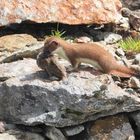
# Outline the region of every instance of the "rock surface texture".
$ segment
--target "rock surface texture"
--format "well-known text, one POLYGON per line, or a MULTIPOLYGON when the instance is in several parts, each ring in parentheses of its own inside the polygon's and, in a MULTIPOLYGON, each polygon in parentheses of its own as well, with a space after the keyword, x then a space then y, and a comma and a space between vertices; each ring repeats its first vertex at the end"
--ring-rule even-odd
POLYGON ((41 135, 34 133, 26 132, 22 131, 12 130, 6 133, 0 134, 0 140, 44 140, 46 139, 41 136, 41 135))
POLYGON ((15 34, 13 35, 8 35, 1 37, 0 38, 0 63, 4 63, 14 61, 21 59, 25 57, 36 58, 37 55, 39 51, 43 45, 43 42, 37 42, 37 40, 33 37, 31 35, 25 34, 15 34))
POLYGON ((123 8, 122 11, 123 16, 125 16, 129 18, 130 25, 134 28, 132 29, 134 29, 138 31, 140 31, 140 10, 134 11, 132 11, 126 8, 123 8))
POLYGON ((101 117, 115 114, 123 112, 129 112, 134 111, 140 109, 140 99, 136 96, 126 92, 115 84, 110 76, 104 74, 96 76, 87 71, 82 71, 69 74, 68 79, 60 82, 47 80, 47 74, 38 68, 35 60, 31 59, 26 59, 15 62, 2 64, 0 66, 2 70, 0 74, 0 119, 3 120, 13 122, 19 124, 33 125, 38 124, 44 124, 57 127, 61 127, 75 125, 88 121, 97 119, 101 117))
POLYGON ((13 52, 19 49, 24 48, 24 47, 34 43, 37 43, 37 40, 33 37, 31 35, 25 34, 16 34, 12 35, 8 35, 0 37, 0 43, 1 41, 0 47, 0 51, 4 51, 4 50, 9 52, 13 52))
POLYGON ((138 0, 121 0, 123 4, 123 6, 128 8, 132 10, 140 9, 140 1, 138 0))
POLYGON ((30 0, 32 1, 24 0, 19 0, 9 1, 1 0, 0 5, 0 25, 6 25, 10 23, 19 23, 23 21, 27 21, 29 20, 41 23, 42 22, 58 22, 68 24, 77 24, 104 23, 112 22, 116 21, 119 17, 119 13, 118 12, 122 6, 120 1, 118 0, 81 0, 73 0, 75 1, 69 0, 30 0))
POLYGON ((131 125, 130 125, 127 117, 122 115, 117 115, 119 116, 111 116, 103 119, 103 120, 101 119, 97 120, 91 127, 89 130, 89 135, 91 139, 92 140, 127 140, 125 139, 130 140, 134 140, 135 138, 134 133, 131 127, 131 125))

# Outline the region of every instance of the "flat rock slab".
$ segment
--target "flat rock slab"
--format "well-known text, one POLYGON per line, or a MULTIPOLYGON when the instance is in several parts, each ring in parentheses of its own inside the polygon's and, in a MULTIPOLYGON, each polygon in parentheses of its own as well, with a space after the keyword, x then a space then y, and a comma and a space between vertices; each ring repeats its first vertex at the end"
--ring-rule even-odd
POLYGON ((0 120, 9 121, 18 124, 34 125, 39 124, 44 124, 52 126, 61 127, 74 125, 82 123, 91 120, 95 120, 101 117, 115 114, 123 112, 129 112, 134 111, 140 109, 140 100, 137 96, 130 94, 126 92, 115 84, 110 76, 104 74, 96 76, 92 74, 88 71, 81 71, 69 74, 67 79, 63 81, 50 81, 47 76, 47 74, 38 68, 36 64, 36 60, 32 59, 25 59, 19 61, 0 65, 0 79, 3 79, 0 83, 0 120), (6 77, 4 80, 2 77, 6 77))
POLYGON ((1 41, 0 48, 0 63, 8 63, 13 61, 20 60, 24 58, 36 58, 36 56, 39 52, 40 48, 43 47, 44 43, 43 41, 38 41, 33 37, 31 35, 25 34, 16 34, 12 35, 7 35, 0 37, 0 43, 1 41))
POLYGON ((19 49, 26 47, 28 45, 35 43, 37 43, 37 40, 33 37, 31 35, 25 34, 16 34, 12 35, 8 35, 0 37, 0 43, 1 41, 0 48, 0 52, 4 51, 13 52, 19 49))
POLYGON ((0 20, 0 25, 6 25, 12 23, 19 23, 23 21, 34 21, 39 23, 46 22, 58 22, 68 24, 85 24, 96 23, 100 24, 104 23, 108 23, 116 21, 119 17, 119 11, 122 6, 120 1, 118 0, 73 0, 75 1, 69 0, 21 0, 9 1, 1 0, 0 3, 0 15, 1 19, 0 20))

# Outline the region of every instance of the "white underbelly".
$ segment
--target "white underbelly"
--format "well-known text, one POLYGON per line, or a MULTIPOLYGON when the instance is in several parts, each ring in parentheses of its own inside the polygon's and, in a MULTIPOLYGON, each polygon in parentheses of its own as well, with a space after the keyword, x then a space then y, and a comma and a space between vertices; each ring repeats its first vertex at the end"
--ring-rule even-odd
POLYGON ((65 52, 62 47, 60 47, 54 51, 53 54, 56 54, 60 57, 64 59, 69 60, 66 54, 65 53, 65 52))
POLYGON ((94 69, 98 70, 96 69, 103 70, 101 66, 100 66, 98 62, 90 59, 84 58, 80 58, 76 60, 82 63, 86 63, 91 65, 95 68, 94 69))
MULTIPOLYGON (((76 59, 76 60, 82 63, 84 63, 92 65, 94 68, 95 69, 103 70, 101 66, 100 66, 98 62, 90 59, 84 58, 80 58, 76 59)), ((69 60, 65 52, 62 47, 59 47, 58 49, 53 52, 53 54, 56 54, 60 57, 69 61, 69 60)))

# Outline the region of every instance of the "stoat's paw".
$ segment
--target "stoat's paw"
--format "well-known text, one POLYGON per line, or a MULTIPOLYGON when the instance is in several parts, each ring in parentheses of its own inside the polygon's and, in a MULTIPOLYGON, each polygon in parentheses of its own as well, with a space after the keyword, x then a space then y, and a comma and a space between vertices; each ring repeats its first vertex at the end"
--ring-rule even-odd
POLYGON ((73 72, 78 72, 80 70, 77 68, 69 67, 68 66, 66 70, 68 73, 73 72))

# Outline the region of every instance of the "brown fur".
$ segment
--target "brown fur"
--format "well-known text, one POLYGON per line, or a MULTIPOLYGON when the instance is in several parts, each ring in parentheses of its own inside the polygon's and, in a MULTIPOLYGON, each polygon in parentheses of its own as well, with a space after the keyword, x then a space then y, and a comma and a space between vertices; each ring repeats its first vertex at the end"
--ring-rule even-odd
POLYGON ((111 54, 98 44, 96 43, 71 43, 73 44, 68 43, 60 38, 52 37, 51 37, 47 39, 44 44, 44 53, 50 51, 48 52, 52 53, 57 49, 60 47, 62 47, 68 59, 74 68, 78 68, 76 67, 81 63, 78 61, 76 61, 80 58, 84 58, 98 62, 98 63, 102 69, 105 73, 111 74, 122 77, 130 77, 133 75, 137 75, 137 72, 136 74, 135 70, 129 68, 123 65, 118 64, 118 63, 114 57, 111 54))
POLYGON ((47 72, 50 78, 53 76, 57 77, 59 80, 64 80, 67 76, 65 67, 63 65, 59 64, 59 62, 57 58, 57 57, 54 56, 49 54, 44 56, 46 56, 46 57, 45 59, 42 53, 43 52, 40 52, 37 57, 37 64, 39 67, 47 72))

